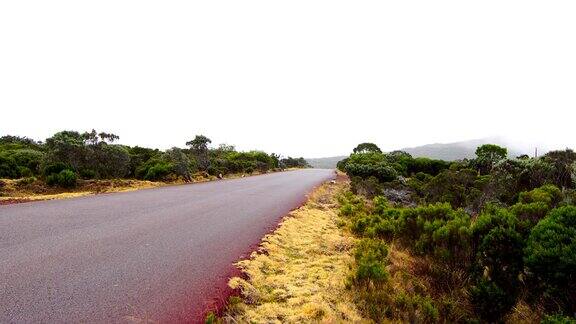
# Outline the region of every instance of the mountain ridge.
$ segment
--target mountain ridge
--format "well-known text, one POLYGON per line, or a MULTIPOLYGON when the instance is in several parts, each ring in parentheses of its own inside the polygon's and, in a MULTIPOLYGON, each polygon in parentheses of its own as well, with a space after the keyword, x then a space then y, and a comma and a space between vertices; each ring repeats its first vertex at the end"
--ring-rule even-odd
MULTIPOLYGON (((467 158, 470 159, 475 157, 475 152, 477 147, 486 144, 495 144, 508 148, 508 153, 509 157, 515 157, 524 154, 533 155, 525 148, 512 148, 508 142, 499 137, 487 137, 489 138, 474 139, 470 140, 446 143, 434 143, 411 147, 403 148, 399 150, 409 153, 414 157, 425 157, 450 161, 458 160, 467 158)), ((310 165, 316 168, 336 168, 337 162, 347 157, 347 155, 318 158, 310 158, 306 159, 310 165)))

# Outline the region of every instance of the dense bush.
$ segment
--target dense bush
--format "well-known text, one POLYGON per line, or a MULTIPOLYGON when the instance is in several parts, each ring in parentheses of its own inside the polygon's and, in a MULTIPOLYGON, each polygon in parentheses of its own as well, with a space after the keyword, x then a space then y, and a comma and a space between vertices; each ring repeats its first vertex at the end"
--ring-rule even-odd
POLYGON ((16 163, 12 157, 7 156, 0 154, 0 178, 15 178, 19 177, 18 165, 16 163))
POLYGON ((18 150, 8 151, 4 154, 11 157, 19 167, 24 167, 28 169, 34 174, 39 174, 40 171, 40 167, 45 155, 44 153, 36 150, 30 149, 16 149, 18 150))
POLYGON ((146 180, 155 181, 166 180, 168 176, 172 173, 173 167, 170 163, 160 158, 153 158, 137 168, 136 173, 137 178, 146 180))
POLYGON ((553 210, 532 229, 525 248, 524 260, 531 280, 541 293, 547 309, 562 312, 566 314, 575 314, 576 308, 576 207, 568 206, 553 210))
POLYGON ((212 140, 200 134, 187 143, 189 149, 172 148, 163 152, 157 149, 119 145, 113 143, 120 138, 115 134, 93 131, 81 133, 76 131, 61 131, 46 140, 45 144, 24 137, 8 136, 0 137, 0 178, 13 178, 37 176, 53 185, 58 185, 58 174, 67 168, 84 179, 133 178, 160 181, 181 179, 187 181, 191 181, 195 172, 199 172, 196 176, 219 176, 231 173, 251 173, 257 171, 263 173, 281 168, 301 168, 309 166, 304 158, 281 158, 276 154, 269 154, 259 151, 239 152, 232 146, 223 144, 215 148, 208 147, 212 140))
POLYGON ((52 173, 46 177, 46 183, 51 186, 59 186, 65 188, 72 188, 76 186, 77 181, 77 177, 75 173, 71 170, 65 169, 58 173, 52 173))
POLYGON ((445 202, 449 203, 456 208, 470 206, 477 206, 482 195, 483 189, 487 182, 485 178, 479 176, 476 170, 469 169, 455 170, 447 170, 443 171, 438 175, 430 180, 425 186, 426 200, 430 202, 445 202))
POLYGON ((494 282, 487 280, 481 280, 478 284, 472 287, 470 292, 472 304, 474 305, 476 314, 482 319, 490 323, 495 323, 501 321, 502 317, 506 315, 514 305, 516 301, 515 296, 511 296, 494 282))
POLYGON ((576 320, 574 317, 564 316, 560 314, 555 314, 557 315, 548 315, 546 316, 542 319, 541 324, 576 324, 576 320))
MULTIPOLYGON (((563 316, 576 314, 576 206, 575 180, 576 174, 576 155, 571 150, 552 152, 541 158, 506 159, 507 152, 504 148, 489 145, 479 148, 476 159, 445 163, 419 158, 414 159, 403 152, 381 153, 374 151, 352 154, 338 165, 350 175, 352 193, 345 194, 340 201, 340 214, 345 216, 353 233, 374 245, 379 241, 406 250, 419 261, 418 275, 431 284, 433 298, 429 299, 434 321, 447 322, 501 322, 518 309, 513 307, 519 303, 529 304, 535 317, 542 316, 545 322, 568 322, 572 319, 563 316), (392 200, 391 194, 402 190, 412 192, 411 201, 392 200), (378 176, 378 166, 394 169, 395 177, 378 176), (460 300, 451 299, 458 290, 462 292, 460 300)), ((407 320, 406 313, 416 312, 415 303, 422 295, 409 290, 403 295, 387 296, 396 279, 392 276, 387 279, 387 288, 378 293, 359 288, 360 308, 377 321, 393 319, 407 320)), ((357 261, 356 271, 369 274, 378 272, 376 266, 389 263, 387 255, 382 257, 380 265, 374 257, 361 264, 357 261)), ((366 247, 360 246, 356 249, 361 255, 366 247)))

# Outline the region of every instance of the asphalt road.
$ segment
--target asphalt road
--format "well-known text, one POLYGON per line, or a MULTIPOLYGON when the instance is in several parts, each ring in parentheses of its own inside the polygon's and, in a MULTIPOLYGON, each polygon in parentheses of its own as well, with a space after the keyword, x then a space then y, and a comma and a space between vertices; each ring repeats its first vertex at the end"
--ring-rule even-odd
POLYGON ((234 271, 233 262, 246 255, 258 244, 263 235, 276 226, 281 217, 300 205, 313 187, 333 177, 333 170, 308 169, 237 179, 69 199, 0 206, 0 323, 87 323, 111 323, 147 320, 162 322, 197 322, 204 311, 221 298, 228 278, 234 271))

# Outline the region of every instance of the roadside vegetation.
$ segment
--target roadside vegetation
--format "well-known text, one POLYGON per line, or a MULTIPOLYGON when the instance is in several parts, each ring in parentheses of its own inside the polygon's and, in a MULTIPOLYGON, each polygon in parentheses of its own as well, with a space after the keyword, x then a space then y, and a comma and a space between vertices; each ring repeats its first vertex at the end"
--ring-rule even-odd
POLYGON ((270 154, 260 151, 241 152, 236 150, 234 146, 223 144, 211 148, 211 139, 199 134, 186 143, 186 148, 174 147, 165 151, 143 147, 114 144, 120 137, 114 134, 92 130, 91 132, 61 131, 41 143, 30 138, 6 135, 0 138, 0 201, 10 201, 18 199, 35 199, 85 194, 89 192, 103 192, 151 187, 167 183, 202 181, 236 175, 246 175, 276 171, 288 168, 303 168, 309 166, 303 158, 282 158, 277 154, 270 154))
POLYGON ((575 323, 576 303, 576 153, 570 150, 554 151, 536 159, 525 156, 507 158, 507 149, 496 145, 484 145, 477 148, 476 158, 452 162, 423 158, 415 158, 402 151, 383 153, 375 144, 363 143, 358 146, 350 156, 339 163, 338 168, 350 176, 351 190, 339 196, 339 213, 346 226, 359 240, 354 250, 354 265, 348 283, 357 306, 362 315, 376 322, 396 321, 418 323, 450 322, 575 323))
POLYGON ((306 204, 286 217, 275 232, 265 237, 259 250, 253 253, 250 259, 237 263, 245 276, 230 279, 230 286, 240 292, 240 297, 231 297, 224 315, 218 319, 212 314, 208 316, 207 323, 221 322, 234 323, 298 323, 321 322, 362 322, 362 317, 354 302, 352 293, 346 288, 346 281, 353 258, 350 252, 354 244, 354 238, 339 227, 339 219, 335 197, 347 184, 341 179, 335 183, 327 183, 315 190, 306 204))

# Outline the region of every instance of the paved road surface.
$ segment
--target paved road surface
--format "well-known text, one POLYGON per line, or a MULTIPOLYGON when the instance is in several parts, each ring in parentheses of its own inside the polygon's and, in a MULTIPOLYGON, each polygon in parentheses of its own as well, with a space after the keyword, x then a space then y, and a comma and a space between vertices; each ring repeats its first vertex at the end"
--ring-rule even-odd
POLYGON ((333 176, 333 171, 309 169, 231 180, 169 187, 56 201, 47 201, 4 206, 0 206, 0 323, 104 322, 108 323, 125 322, 131 319, 150 319, 162 322, 196 322, 205 308, 222 294, 228 277, 233 271, 232 263, 255 247, 263 235, 275 226, 281 217, 300 204, 312 188, 333 176))

